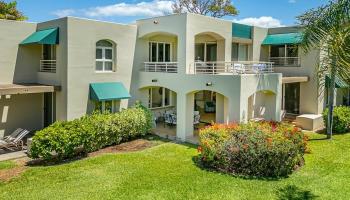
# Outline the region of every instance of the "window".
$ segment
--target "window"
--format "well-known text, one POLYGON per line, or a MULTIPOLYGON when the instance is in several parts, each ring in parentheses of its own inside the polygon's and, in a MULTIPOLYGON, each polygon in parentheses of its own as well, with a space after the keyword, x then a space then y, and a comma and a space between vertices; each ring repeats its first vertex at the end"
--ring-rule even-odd
POLYGON ((249 45, 247 44, 236 43, 232 43, 232 50, 231 54, 232 58, 232 61, 248 61, 249 49, 249 45))
POLYGON ((56 45, 54 45, 44 44, 42 47, 42 60, 56 60, 56 45))
POLYGON ((151 87, 153 88, 149 88, 149 108, 159 108, 169 106, 171 106, 171 101, 172 93, 169 89, 161 87, 151 87))
POLYGON ((117 101, 112 100, 110 101, 95 101, 94 104, 95 104, 94 106, 95 110, 97 110, 101 112, 108 112, 113 113, 118 111, 118 105, 117 101))
POLYGON ((214 42, 209 42, 205 43, 196 43, 195 46, 195 61, 213 62, 217 61, 217 44, 214 42))
POLYGON ((96 43, 96 64, 95 69, 96 71, 105 72, 109 72, 113 71, 114 61, 114 54, 113 49, 114 51, 113 44, 110 42, 105 40, 101 40, 96 43))
POLYGON ((296 45, 273 45, 272 47, 271 45, 270 57, 298 57, 298 46, 296 45))
POLYGON ((160 42, 149 42, 149 61, 152 62, 170 62, 171 60, 171 45, 170 43, 160 42))

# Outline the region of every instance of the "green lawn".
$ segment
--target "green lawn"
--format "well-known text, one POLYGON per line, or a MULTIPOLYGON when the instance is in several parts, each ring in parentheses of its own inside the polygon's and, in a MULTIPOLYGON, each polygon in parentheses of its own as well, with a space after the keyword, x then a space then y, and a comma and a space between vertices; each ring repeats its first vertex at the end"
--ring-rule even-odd
POLYGON ((306 165, 289 177, 281 180, 268 180, 244 179, 218 173, 205 171, 197 167, 192 160, 197 154, 196 149, 190 146, 171 143, 164 143, 146 150, 138 152, 119 154, 107 154, 56 166, 42 167, 31 167, 19 177, 7 183, 0 183, 0 199, 127 199, 261 199, 265 200, 272 199, 350 199, 350 134, 334 136, 333 141, 319 140, 325 136, 312 134, 310 144, 313 153, 306 155, 306 165))

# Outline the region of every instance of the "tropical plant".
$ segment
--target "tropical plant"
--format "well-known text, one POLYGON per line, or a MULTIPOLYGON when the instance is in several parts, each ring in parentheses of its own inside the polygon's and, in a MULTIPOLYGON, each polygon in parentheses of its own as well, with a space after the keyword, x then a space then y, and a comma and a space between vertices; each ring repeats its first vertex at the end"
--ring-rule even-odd
POLYGON ((250 122, 246 124, 216 124, 201 130, 199 134, 200 144, 198 148, 200 161, 204 166, 213 168, 220 171, 240 175, 267 177, 277 177, 286 176, 292 172, 297 167, 303 165, 303 156, 307 149, 307 137, 303 134, 301 130, 288 123, 266 122, 250 122))
POLYGON ((234 16, 238 14, 238 13, 237 9, 233 6, 231 0, 174 0, 173 6, 172 6, 174 14, 175 13, 185 13, 183 12, 194 13, 204 15, 211 15, 209 16, 220 18, 224 16, 234 16))
POLYGON ((26 20, 27 18, 27 17, 23 15, 20 11, 18 11, 17 7, 17 3, 18 2, 14 1, 7 3, 4 1, 0 1, 0 19, 14 20, 21 21, 26 20))
POLYGON ((337 77, 346 82, 350 82, 350 0, 331 0, 328 4, 314 9, 312 9, 297 17, 301 25, 304 26, 303 36, 303 40, 301 45, 305 52, 308 52, 315 47, 321 51, 320 62, 317 67, 318 80, 321 86, 325 82, 326 76, 330 77, 330 82, 327 86, 329 89, 328 102, 329 104, 327 124, 327 139, 332 137, 333 116, 335 88, 335 81, 337 77))
POLYGON ((61 121, 56 122, 42 130, 36 132, 33 138, 29 154, 30 157, 35 158, 42 158, 46 160, 56 159, 59 160, 66 158, 72 157, 81 152, 91 152, 112 144, 119 144, 120 142, 127 141, 133 138, 147 134, 150 130, 152 126, 152 115, 150 111, 138 104, 133 108, 126 109, 118 113, 95 113, 70 121, 61 121))

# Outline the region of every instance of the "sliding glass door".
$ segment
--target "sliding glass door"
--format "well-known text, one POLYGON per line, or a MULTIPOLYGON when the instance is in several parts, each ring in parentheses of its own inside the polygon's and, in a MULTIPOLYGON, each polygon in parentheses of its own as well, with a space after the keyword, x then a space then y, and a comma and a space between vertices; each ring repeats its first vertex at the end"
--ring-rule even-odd
POLYGON ((170 43, 160 42, 149 42, 149 61, 152 62, 171 62, 171 45, 170 43))
POLYGON ((283 109, 287 112, 285 113, 294 114, 299 114, 300 100, 300 83, 289 83, 283 85, 283 109))
POLYGON ((212 62, 213 62, 217 61, 217 44, 215 43, 199 43, 195 44, 195 61, 212 62))

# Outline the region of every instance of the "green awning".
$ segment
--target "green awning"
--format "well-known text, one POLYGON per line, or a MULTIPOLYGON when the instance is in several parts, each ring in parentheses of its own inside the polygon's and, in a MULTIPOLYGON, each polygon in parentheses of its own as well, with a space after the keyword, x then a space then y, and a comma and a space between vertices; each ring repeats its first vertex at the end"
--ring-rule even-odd
POLYGON ((232 37, 235 37, 247 39, 251 39, 252 33, 252 26, 241 24, 236 23, 232 23, 232 37))
MULTIPOLYGON (((350 87, 345 81, 344 82, 341 78, 337 77, 335 79, 335 84, 336 88, 348 88, 350 87)), ((326 82, 326 87, 329 88, 331 79, 329 75, 326 75, 325 84, 326 82)))
POLYGON ((91 100, 102 101, 114 100, 127 99, 131 97, 127 90, 121 82, 103 82, 101 83, 91 83, 90 86, 90 98, 91 100))
POLYGON ((49 28, 51 29, 39 30, 37 31, 32 34, 20 43, 21 45, 32 44, 51 44, 51 45, 55 44, 59 44, 59 33, 58 28, 49 28))
POLYGON ((262 44, 263 45, 273 45, 290 44, 297 44, 301 43, 302 39, 302 33, 298 32, 299 33, 293 33, 277 34, 267 35, 267 36, 264 40, 262 44))

